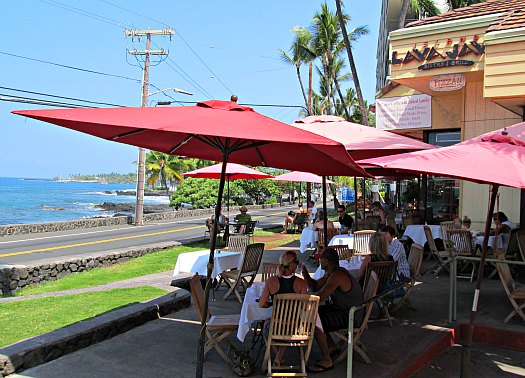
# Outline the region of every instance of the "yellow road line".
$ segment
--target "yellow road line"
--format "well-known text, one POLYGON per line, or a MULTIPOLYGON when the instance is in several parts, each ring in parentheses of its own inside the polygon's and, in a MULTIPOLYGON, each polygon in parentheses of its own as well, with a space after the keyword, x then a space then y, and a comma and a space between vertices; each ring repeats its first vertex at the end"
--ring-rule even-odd
MULTIPOLYGON (((90 242, 81 243, 45 248, 23 251, 8 253, 4 254, 0 254, 0 257, 6 257, 34 253, 63 249, 78 247, 82 246, 93 245, 111 242, 138 238, 165 234, 178 232, 202 228, 206 226, 194 226, 175 230, 161 231, 152 233, 135 235, 123 237, 101 240, 90 242)), ((257 219, 281 214, 281 212, 258 216, 256 216, 257 219)))

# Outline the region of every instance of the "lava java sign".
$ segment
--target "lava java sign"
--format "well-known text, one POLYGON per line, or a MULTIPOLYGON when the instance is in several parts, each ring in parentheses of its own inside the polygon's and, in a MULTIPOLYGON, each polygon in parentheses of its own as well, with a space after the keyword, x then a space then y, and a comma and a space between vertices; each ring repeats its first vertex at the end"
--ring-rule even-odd
POLYGON ((467 41, 467 37, 461 36, 457 42, 450 38, 443 41, 435 40, 432 47, 429 42, 422 42, 420 46, 415 43, 412 49, 402 53, 395 51, 392 52, 391 65, 404 65, 414 61, 424 63, 418 66, 418 70, 428 70, 445 67, 468 66, 475 64, 473 60, 469 60, 461 59, 465 56, 479 57, 483 56, 485 49, 483 43, 478 43, 479 37, 477 34, 472 37, 472 40, 467 41))
POLYGON ((400 129, 423 128, 427 128, 431 127, 431 96, 424 94, 400 97, 376 99, 376 128, 386 130, 400 129))

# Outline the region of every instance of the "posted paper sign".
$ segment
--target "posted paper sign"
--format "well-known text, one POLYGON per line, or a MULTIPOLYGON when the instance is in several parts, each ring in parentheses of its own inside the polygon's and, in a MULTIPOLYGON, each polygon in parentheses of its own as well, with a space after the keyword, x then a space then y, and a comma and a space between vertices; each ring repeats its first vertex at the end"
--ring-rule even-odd
POLYGON ((376 128, 386 130, 401 129, 424 128, 431 128, 431 96, 424 94, 408 96, 380 99, 376 99, 376 128))

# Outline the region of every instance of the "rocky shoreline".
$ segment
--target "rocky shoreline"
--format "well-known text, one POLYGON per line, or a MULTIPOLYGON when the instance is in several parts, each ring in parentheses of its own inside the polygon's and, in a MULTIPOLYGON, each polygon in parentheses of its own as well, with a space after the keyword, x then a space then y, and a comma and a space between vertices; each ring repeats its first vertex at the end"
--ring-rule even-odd
MULTIPOLYGON (((92 206, 95 208, 100 209, 108 212, 130 214, 135 212, 135 203, 122 203, 104 202, 104 203, 92 206)), ((144 205, 144 214, 170 211, 174 211, 175 209, 167 204, 162 204, 158 205, 144 205)))

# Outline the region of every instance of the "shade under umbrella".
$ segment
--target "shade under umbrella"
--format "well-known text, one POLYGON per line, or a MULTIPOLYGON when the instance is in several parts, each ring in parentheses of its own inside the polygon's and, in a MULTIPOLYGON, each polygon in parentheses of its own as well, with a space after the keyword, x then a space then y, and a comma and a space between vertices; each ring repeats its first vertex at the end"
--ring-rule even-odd
MULTIPOLYGON (((51 123, 109 140, 155 150, 165 153, 223 162, 214 222, 216 230, 224 187, 226 164, 231 162, 256 166, 264 166, 294 170, 300 170, 329 175, 369 175, 356 164, 340 143, 271 119, 235 102, 214 100, 187 107, 162 107, 75 109, 32 110, 16 111, 12 113, 51 123)), ((197 376, 202 376, 206 319, 216 243, 216 234, 211 239, 203 313, 197 359, 197 376)))
POLYGON ((500 185, 525 189, 525 128, 525 124, 521 123, 515 126, 488 133, 454 145, 432 150, 415 152, 394 156, 362 160, 366 164, 374 164, 381 167, 397 170, 402 172, 423 173, 456 178, 475 182, 492 184, 492 191, 487 215, 478 276, 470 320, 468 337, 462 360, 462 375, 467 374, 478 302, 487 251, 491 221, 494 210, 496 196, 500 185))

